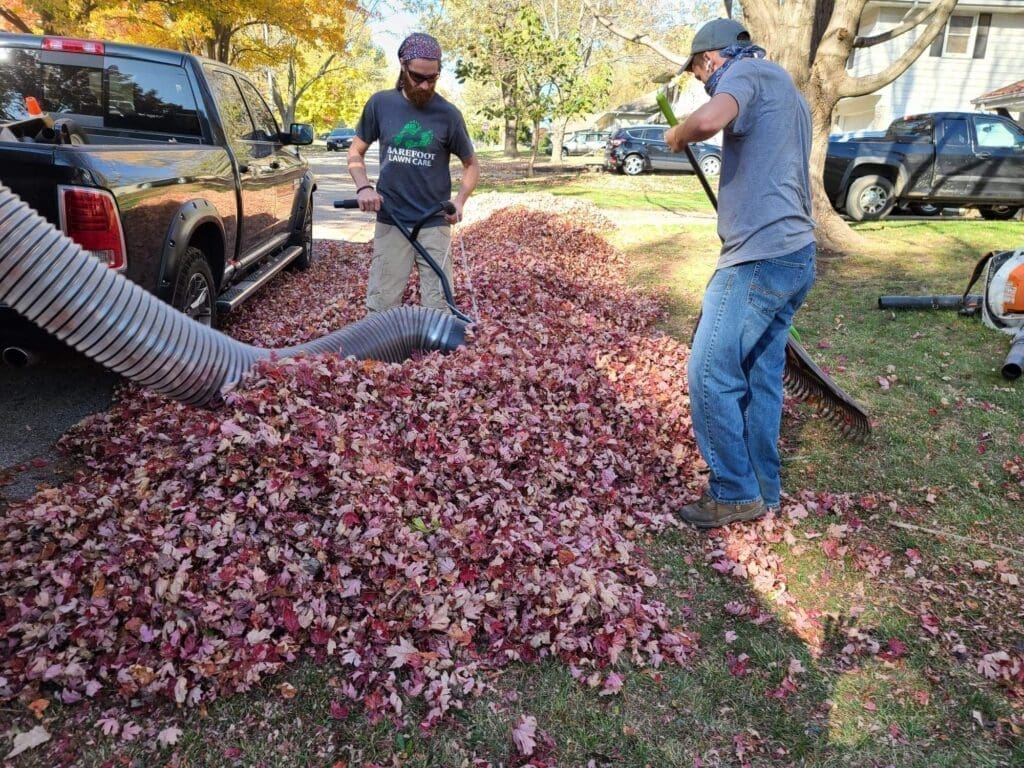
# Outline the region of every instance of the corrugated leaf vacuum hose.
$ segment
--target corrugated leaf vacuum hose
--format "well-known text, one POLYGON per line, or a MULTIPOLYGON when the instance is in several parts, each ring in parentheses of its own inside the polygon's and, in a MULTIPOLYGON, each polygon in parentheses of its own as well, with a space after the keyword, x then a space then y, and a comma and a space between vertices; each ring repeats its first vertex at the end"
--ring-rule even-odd
POLYGON ((405 306, 374 314, 312 342, 282 349, 264 349, 241 343, 184 315, 86 253, 7 188, 0 185, 0 301, 36 325, 107 368, 157 393, 190 404, 206 404, 216 399, 225 388, 235 383, 259 360, 329 352, 364 359, 399 362, 418 351, 450 351, 462 345, 467 322, 437 310, 421 307, 405 306))

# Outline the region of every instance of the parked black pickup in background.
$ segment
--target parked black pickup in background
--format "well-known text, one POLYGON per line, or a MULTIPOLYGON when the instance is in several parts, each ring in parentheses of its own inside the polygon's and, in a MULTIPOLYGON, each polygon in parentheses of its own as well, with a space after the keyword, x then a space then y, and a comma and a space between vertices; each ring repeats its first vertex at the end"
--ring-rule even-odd
POLYGON ((977 208, 987 219, 1010 219, 1024 206, 1024 130, 1011 120, 994 114, 963 112, 939 112, 905 117, 893 122, 883 136, 853 138, 833 137, 829 142, 824 174, 825 189, 834 207, 857 221, 883 218, 898 204, 921 208, 925 206, 977 208))
MULTIPOLYGON (((245 75, 221 63, 178 52, 98 41, 0 33, 0 181, 89 252, 146 289, 208 326, 247 298, 285 266, 308 268, 312 254, 312 203, 315 179, 296 146, 312 143, 312 126, 295 123, 282 132, 265 100, 245 75)), ((14 326, 13 312, 0 308, 5 331, 14 326)))

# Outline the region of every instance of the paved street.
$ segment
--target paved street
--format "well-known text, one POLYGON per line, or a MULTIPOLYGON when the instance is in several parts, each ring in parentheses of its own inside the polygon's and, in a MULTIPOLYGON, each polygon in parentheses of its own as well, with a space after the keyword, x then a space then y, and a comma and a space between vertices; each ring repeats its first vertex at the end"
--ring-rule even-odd
MULTIPOLYGON (((38 353, 38 361, 31 367, 16 369, 0 365, 0 471, 28 463, 27 467, 16 473, 15 484, 0 487, 0 499, 23 498, 31 494, 36 484, 51 478, 57 455, 53 447, 57 439, 73 425, 90 414, 102 411, 108 407, 119 378, 59 343, 49 343, 42 337, 38 344, 28 346, 31 352, 38 353)), ((358 211, 334 209, 333 200, 353 197, 354 189, 346 169, 344 153, 327 153, 322 148, 309 151, 308 156, 318 184, 314 213, 314 237, 318 239, 336 239, 365 242, 372 238, 373 217, 358 211)), ((374 147, 368 155, 368 168, 372 179, 377 177, 376 151, 374 147)))

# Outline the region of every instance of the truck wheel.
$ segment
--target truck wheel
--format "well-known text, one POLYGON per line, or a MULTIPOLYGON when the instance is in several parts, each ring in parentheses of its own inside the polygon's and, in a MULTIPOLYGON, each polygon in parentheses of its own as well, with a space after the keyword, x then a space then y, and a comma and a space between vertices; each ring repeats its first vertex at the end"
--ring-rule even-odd
POLYGON ((1021 207, 1008 205, 995 205, 991 206, 983 206, 979 208, 980 213, 983 218, 987 220, 1011 220, 1018 212, 1021 207))
POLYGON ((884 177, 875 175, 865 175, 857 178, 851 183, 847 195, 846 212, 854 221, 876 220, 884 218, 892 209, 895 204, 893 183, 884 177))
POLYGON ((189 247, 186 251, 182 264, 178 272, 171 301, 172 306, 202 325, 209 327, 216 327, 216 284, 206 258, 202 251, 194 247, 189 247))
POLYGON ((633 176, 637 175, 643 172, 644 168, 644 162, 641 156, 637 154, 630 154, 622 161, 622 169, 625 174, 633 176))
POLYGON ((300 244, 304 251, 290 263, 289 266, 299 271, 305 271, 309 269, 313 262, 313 231, 312 198, 310 197, 306 203, 306 208, 302 230, 300 244))

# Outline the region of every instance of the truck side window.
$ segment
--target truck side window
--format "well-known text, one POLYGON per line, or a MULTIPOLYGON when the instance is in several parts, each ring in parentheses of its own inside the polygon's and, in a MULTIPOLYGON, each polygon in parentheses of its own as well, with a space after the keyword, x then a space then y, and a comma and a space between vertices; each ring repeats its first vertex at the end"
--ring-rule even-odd
POLYGON ((943 145, 953 147, 961 147, 969 145, 970 141, 968 127, 966 120, 949 119, 943 125, 943 145))
POLYGON ((107 66, 108 92, 105 119, 105 127, 193 136, 202 136, 202 131, 196 101, 184 69, 180 67, 144 61, 119 60, 107 66))
POLYGON ((1021 143, 1022 137, 1014 132, 1007 124, 1002 121, 977 117, 975 123, 979 147, 996 148, 1013 148, 1021 143))
POLYGON ((255 133, 255 129, 236 81, 230 74, 216 70, 208 70, 208 78, 211 86, 216 93, 216 100, 227 139, 233 145, 240 141, 253 139, 255 133))
POLYGON ((272 113, 260 94, 251 83, 239 79, 239 84, 242 90, 249 108, 251 116, 256 127, 256 133, 253 138, 259 141, 278 141, 278 127, 272 113))
POLYGON ((934 121, 929 117, 923 116, 921 117, 910 117, 894 121, 890 129, 893 138, 902 141, 923 142, 921 141, 931 142, 934 128, 934 121))

